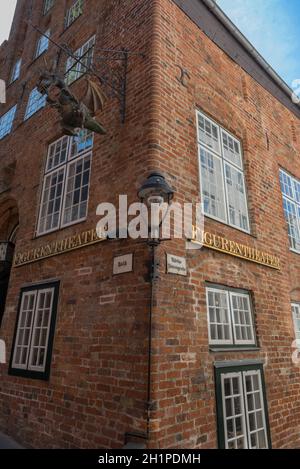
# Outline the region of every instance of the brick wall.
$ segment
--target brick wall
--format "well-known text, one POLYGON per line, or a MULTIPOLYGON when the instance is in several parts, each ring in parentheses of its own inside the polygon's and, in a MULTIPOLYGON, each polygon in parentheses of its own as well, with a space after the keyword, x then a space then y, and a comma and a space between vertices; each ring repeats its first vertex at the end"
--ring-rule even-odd
MULTIPOLYGON (((45 64, 43 56, 32 62, 38 34, 24 22, 27 16, 12 30, 3 77, 8 77, 16 56, 22 49, 23 65, 21 78, 9 87, 7 109, 17 102, 19 106, 13 132, 1 141, 1 169, 15 164, 14 176, 9 190, 0 194, 0 212, 7 215, 11 206, 19 216, 20 225, 16 249, 22 251, 96 227, 96 206, 103 201, 116 202, 119 194, 128 194, 129 202, 137 200, 137 190, 150 170, 160 169, 176 190, 176 202, 199 201, 199 174, 197 158, 196 109, 201 109, 242 141, 251 228, 251 236, 207 218, 204 227, 213 233, 279 255, 282 269, 278 271, 206 249, 187 252, 183 241, 166 241, 157 248, 160 276, 154 287, 153 328, 151 382, 150 447, 173 448, 213 448, 217 446, 214 362, 220 360, 264 359, 267 399, 273 448, 294 447, 300 444, 299 367, 293 365, 291 344, 294 338, 290 302, 300 300, 300 273, 297 263, 298 255, 290 252, 282 205, 278 171, 280 165, 299 178, 299 120, 231 60, 170 0, 97 1, 87 0, 83 15, 63 33, 65 2, 57 2, 47 16, 41 17, 42 2, 35 0, 31 20, 43 29, 50 27, 53 39, 75 49, 96 32, 96 55, 101 55, 100 48, 128 48, 145 54, 145 59, 133 55, 129 62, 126 123, 121 125, 117 99, 108 98, 103 112, 98 117, 108 130, 107 135, 95 137, 88 218, 85 222, 36 239, 35 234, 43 171, 48 144, 61 135, 57 112, 48 108, 40 111, 24 123, 23 118, 28 96, 45 64), (207 281, 252 291, 259 350, 248 352, 210 352, 208 342, 205 285, 207 281), (187 256, 189 276, 181 277, 165 274, 165 252, 187 256), (185 88, 179 81, 180 66, 188 70, 190 77, 185 88)), ((12 270, 5 314, 0 333, 6 339, 10 354, 20 289, 24 285, 57 278, 61 281, 50 380, 46 382, 8 376, 6 366, 0 365, 0 428, 28 446, 49 448, 122 447, 125 433, 147 432, 148 336, 150 292, 149 268, 150 252, 144 241, 127 240, 106 242, 12 270), (112 276, 113 256, 134 252, 134 272, 119 276, 112 276)), ((44 56, 49 65, 55 57, 57 49, 53 45, 44 56)), ((77 93, 83 92, 84 80, 79 80, 72 88, 77 93)), ((6 236, 9 230, 2 218, 0 222, 1 235, 6 236)), ((19 9, 28 7, 27 2, 19 1, 19 9)))

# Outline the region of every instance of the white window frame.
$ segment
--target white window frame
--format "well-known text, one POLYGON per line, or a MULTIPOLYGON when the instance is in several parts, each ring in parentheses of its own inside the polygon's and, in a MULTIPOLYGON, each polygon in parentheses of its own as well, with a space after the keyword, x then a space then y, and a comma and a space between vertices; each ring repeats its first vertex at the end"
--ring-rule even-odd
POLYGON ((36 47, 35 58, 37 58, 41 55, 48 50, 49 46, 49 40, 51 33, 50 29, 49 29, 43 34, 45 35, 40 35, 39 39, 38 39, 36 47))
MULTIPOLYGON (((255 338, 255 333, 253 321, 253 316, 252 307, 250 299, 250 294, 248 294, 237 292, 236 292, 232 290, 227 293, 229 293, 230 305, 230 309, 232 321, 233 334, 234 342, 235 345, 256 345, 255 338), (245 340, 236 338, 236 326, 238 326, 239 325, 235 323, 234 319, 233 296, 238 296, 238 297, 246 299, 247 303, 248 303, 248 307, 250 322, 249 326, 251 326, 251 329, 252 339, 245 340)), ((244 327, 246 326, 241 326, 244 327)))
POLYGON ((289 249, 294 252, 300 254, 300 246, 298 250, 294 247, 292 245, 291 237, 289 232, 290 226, 290 222, 287 218, 284 207, 284 202, 294 207, 296 216, 295 217, 295 226, 298 232, 299 238, 299 247, 300 245, 300 199, 298 200, 297 198, 296 185, 300 185, 300 180, 293 176, 284 169, 280 168, 279 173, 280 186, 282 194, 283 204, 284 218, 285 218, 288 231, 289 245, 289 249), (290 181, 290 185, 288 184, 289 189, 291 190, 291 194, 287 194, 283 192, 282 187, 281 180, 281 176, 287 180, 290 181))
POLYGON ((45 107, 46 103, 46 95, 43 95, 39 93, 36 87, 35 88, 31 90, 28 100, 25 113, 24 120, 25 121, 32 117, 35 114, 41 109, 45 107), (40 95, 38 99, 35 98, 39 95, 38 94, 40 95), (35 107, 36 103, 38 103, 37 107, 35 107))
POLYGON ((17 328, 16 337, 13 354, 12 364, 12 368, 16 369, 41 372, 45 372, 47 359, 49 339, 51 325, 51 321, 53 312, 53 306, 55 294, 55 287, 50 288, 38 289, 34 289, 34 286, 33 289, 22 293, 21 305, 17 328), (45 345, 45 351, 44 364, 41 366, 35 366, 31 364, 32 357, 34 348, 33 341, 34 333, 36 328, 37 314, 37 306, 39 301, 40 295, 50 293, 51 293, 50 311, 47 329, 47 335, 45 345), (28 347, 26 357, 26 363, 24 364, 16 363, 16 358, 18 347, 20 334, 22 314, 24 307, 25 297, 34 295, 33 313, 31 320, 29 338, 28 347))
POLYGON ((13 126, 15 115, 16 115, 17 105, 15 105, 9 109, 5 114, 0 117, 0 140, 11 133, 13 126))
POLYGON ((87 218, 89 204, 90 188, 91 175, 93 155, 92 148, 93 150, 94 134, 91 134, 92 142, 91 146, 74 155, 72 153, 72 143, 73 137, 68 138, 66 157, 63 162, 48 169, 48 162, 51 149, 51 146, 56 144, 66 136, 64 136, 50 144, 48 150, 45 166, 41 196, 40 200, 39 213, 36 232, 36 236, 41 236, 61 229, 66 227, 80 223, 86 220, 87 218), (90 157, 89 184, 86 205, 86 214, 85 216, 70 222, 64 224, 64 219, 66 200, 69 169, 71 165, 87 157, 90 157), (64 174, 58 223, 57 227, 42 231, 40 229, 41 217, 43 205, 45 186, 47 177, 62 169, 64 170, 64 174))
POLYGON ((49 289, 38 290, 36 298, 35 312, 34 319, 32 327, 31 339, 30 350, 28 361, 28 370, 38 371, 43 372, 45 371, 47 357, 47 353, 49 340, 51 321, 51 315, 53 307, 54 298, 55 292, 54 288, 47 288, 49 289), (36 365, 32 365, 32 361, 34 349, 33 340, 35 332, 37 328, 37 320, 38 316, 37 313, 38 309, 37 308, 39 303, 40 295, 48 293, 52 293, 51 298, 49 310, 50 310, 47 327, 47 332, 45 345, 42 347, 45 348, 44 363, 40 366, 36 365))
POLYGON ((84 0, 75 0, 75 1, 68 10, 66 15, 65 24, 65 28, 67 28, 78 18, 82 15, 83 11, 84 0), (81 5, 81 10, 75 17, 74 15, 74 11, 76 14, 76 10, 80 8, 81 5))
POLYGON ((87 71, 86 66, 81 63, 85 56, 92 50, 91 57, 91 61, 92 63, 94 53, 95 43, 95 35, 91 36, 82 46, 75 51, 73 55, 79 59, 76 64, 76 60, 72 58, 74 57, 69 57, 66 62, 65 80, 68 85, 70 85, 76 81, 84 75, 87 71), (86 52, 82 52, 87 45, 92 44, 88 48, 86 52), (74 72, 74 77, 71 81, 70 77, 71 72, 74 72), (73 65, 71 64, 75 64, 75 69, 72 71, 73 65), (82 70, 85 68, 86 70, 82 70))
MULTIPOLYGON (((253 449, 251 441, 251 434, 263 431, 266 445, 266 450, 269 446, 269 438, 266 414, 266 405, 263 392, 262 372, 259 368, 245 369, 242 367, 237 367, 237 371, 234 372, 230 371, 227 372, 225 368, 220 372, 221 386, 222 414, 225 448, 229 449, 229 442, 234 441, 236 436, 234 438, 228 439, 228 432, 227 421, 229 420, 226 416, 225 380, 228 379, 237 378, 239 383, 239 392, 241 396, 241 417, 239 413, 237 418, 241 418, 242 423, 242 435, 238 438, 244 438, 245 449, 253 449), (252 412, 248 408, 246 381, 246 376, 256 376, 258 377, 258 389, 260 401, 261 407, 259 408, 255 407, 252 412), (262 422, 263 426, 250 432, 250 421, 249 417, 250 413, 255 413, 260 411, 262 414, 262 422)), ((231 394, 229 397, 234 398, 235 394, 231 394)), ((255 423, 256 421, 256 414, 255 416, 255 423)), ((231 417, 234 418, 235 414, 231 417)))
POLYGON ((224 290, 216 288, 211 287, 207 287, 206 290, 206 296, 207 314, 208 328, 209 340, 209 344, 212 345, 233 345, 232 324, 231 314, 229 301, 228 296, 228 292, 224 290), (212 293, 219 293, 226 294, 226 298, 228 307, 228 309, 229 329, 230 339, 226 340, 212 339, 211 334, 210 322, 209 301, 209 295, 210 291, 212 293))
POLYGON ((30 346, 32 333, 32 326, 34 318, 36 305, 37 291, 35 290, 31 290, 33 291, 25 292, 22 294, 21 307, 19 317, 15 344, 13 358, 12 363, 12 367, 16 369, 27 369, 28 363, 28 358, 30 350, 30 346), (33 305, 33 311, 30 326, 29 339, 28 344, 28 348, 26 356, 26 363, 23 365, 19 363, 16 363, 16 356, 19 344, 20 330, 22 315, 24 311, 24 305, 26 297, 30 297, 31 296, 35 297, 34 298, 33 305))
MULTIPOLYGON (((86 202, 87 206, 86 211, 86 215, 73 221, 68 222, 64 222, 64 217, 66 209, 67 184, 69 179, 69 173, 71 165, 72 165, 88 157, 90 157, 90 177, 91 175, 92 152, 90 151, 89 151, 76 158, 71 158, 68 163, 66 168, 64 188, 64 194, 62 206, 61 217, 60 222, 61 220, 61 226, 62 228, 66 227, 85 221, 87 217, 89 202, 89 196, 90 178, 89 180, 87 200, 86 202)), ((80 191, 83 190, 81 186, 80 191)))
POLYGON ((299 350, 300 348, 300 326, 298 330, 297 322, 300 318, 300 303, 293 302, 291 305, 292 307, 292 314, 294 327, 295 337, 296 343, 299 350), (298 315, 299 315, 299 319, 295 316, 298 315))
POLYGON ((19 58, 14 64, 11 75, 11 78, 10 83, 12 83, 19 79, 20 75, 21 68, 22 62, 22 58, 19 58))
MULTIPOLYGON (((227 288, 225 289, 220 286, 220 288, 211 286, 206 286, 206 300, 207 318, 208 330, 209 344, 212 346, 230 346, 234 347, 245 346, 255 347, 257 346, 255 330, 254 323, 254 316, 251 298, 250 293, 246 292, 241 292, 240 290, 227 288), (221 293, 226 295, 228 308, 229 312, 230 330, 230 339, 225 340, 215 339, 211 337, 210 323, 209 300, 209 292, 216 293, 221 293), (240 339, 236 339, 236 327, 240 324, 236 324, 234 318, 233 303, 232 296, 236 296, 247 299, 249 311, 250 322, 249 326, 251 326, 252 340, 240 339)), ((244 325, 241 327, 245 327, 244 325)))
POLYGON ((206 216, 244 232, 250 234, 251 232, 250 225, 248 201, 243 158, 243 151, 241 142, 233 135, 224 128, 210 118, 204 113, 197 109, 196 111, 197 133, 198 154, 198 158, 200 181, 200 191, 201 197, 203 200, 201 178, 201 160, 200 153, 202 147, 206 152, 210 153, 221 161, 221 168, 222 180, 220 184, 222 183, 223 189, 225 220, 208 213, 205 213, 206 216), (246 217, 248 229, 246 229, 238 225, 231 223, 230 221, 228 189, 226 182, 225 166, 227 165, 240 173, 242 177, 244 194, 244 202, 246 211, 245 215, 246 217), (212 125, 217 127, 218 143, 218 149, 212 148, 204 143, 200 138, 199 123, 199 119, 200 115, 212 125), (224 156, 223 139, 222 140, 223 133, 237 143, 240 151, 240 165, 233 162, 224 156))
POLYGON ((55 0, 44 0, 43 11, 43 15, 46 15, 51 8, 53 7, 55 0))
MULTIPOLYGON (((238 379, 240 396, 241 396, 241 411, 242 413, 238 416, 235 413, 232 418, 240 417, 242 422, 242 427, 243 435, 238 438, 244 438, 245 448, 248 448, 248 441, 246 424, 245 405, 244 401, 243 384, 242 372, 233 372, 221 374, 221 382, 222 404, 223 413, 224 431, 224 435, 225 439, 226 449, 228 449, 229 443, 227 436, 228 434, 228 425, 227 423, 228 419, 226 416, 226 410, 225 387, 225 379, 229 379, 236 378, 238 379)), ((230 396, 236 396, 235 394, 230 396)))

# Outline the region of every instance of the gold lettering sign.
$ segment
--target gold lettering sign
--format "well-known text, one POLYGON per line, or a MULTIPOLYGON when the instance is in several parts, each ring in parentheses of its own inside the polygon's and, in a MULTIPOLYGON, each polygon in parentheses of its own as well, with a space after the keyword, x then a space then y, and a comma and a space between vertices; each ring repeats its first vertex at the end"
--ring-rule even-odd
POLYGON ((256 263, 267 266, 274 269, 280 270, 280 261, 278 257, 265 252, 231 240, 229 240, 221 236, 216 235, 209 232, 204 231, 196 237, 194 231, 194 237, 192 241, 198 243, 203 244, 204 247, 218 251, 224 253, 250 261, 256 263))
POLYGON ((23 253, 16 253, 14 259, 14 267, 19 267, 23 265, 35 262, 40 260, 58 255, 78 249, 82 247, 98 243, 103 241, 107 238, 98 237, 96 230, 92 229, 81 233, 80 234, 71 236, 60 241, 55 241, 48 244, 28 251, 23 253))

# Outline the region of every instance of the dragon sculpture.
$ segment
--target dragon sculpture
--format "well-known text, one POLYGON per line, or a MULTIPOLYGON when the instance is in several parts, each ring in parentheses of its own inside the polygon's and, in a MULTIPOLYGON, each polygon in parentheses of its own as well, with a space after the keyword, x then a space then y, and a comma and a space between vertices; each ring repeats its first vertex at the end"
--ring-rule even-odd
POLYGON ((77 135, 79 128, 84 128, 103 135, 106 131, 100 122, 97 121, 94 116, 98 110, 102 110, 104 105, 105 97, 99 85, 87 77, 87 88, 85 96, 83 100, 79 101, 70 90, 62 77, 57 74, 46 71, 41 73, 37 87, 38 90, 44 97, 46 94, 49 105, 57 109, 61 116, 62 120, 62 127, 65 134, 73 136, 77 135))

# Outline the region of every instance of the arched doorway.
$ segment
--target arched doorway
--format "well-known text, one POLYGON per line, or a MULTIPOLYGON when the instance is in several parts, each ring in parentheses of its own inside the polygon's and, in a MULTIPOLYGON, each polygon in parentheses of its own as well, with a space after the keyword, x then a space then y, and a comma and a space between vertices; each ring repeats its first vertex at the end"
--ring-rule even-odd
POLYGON ((5 310, 5 306, 8 288, 14 253, 15 246, 17 238, 19 222, 17 205, 13 199, 8 199, 0 205, 0 328, 3 316, 5 310))

